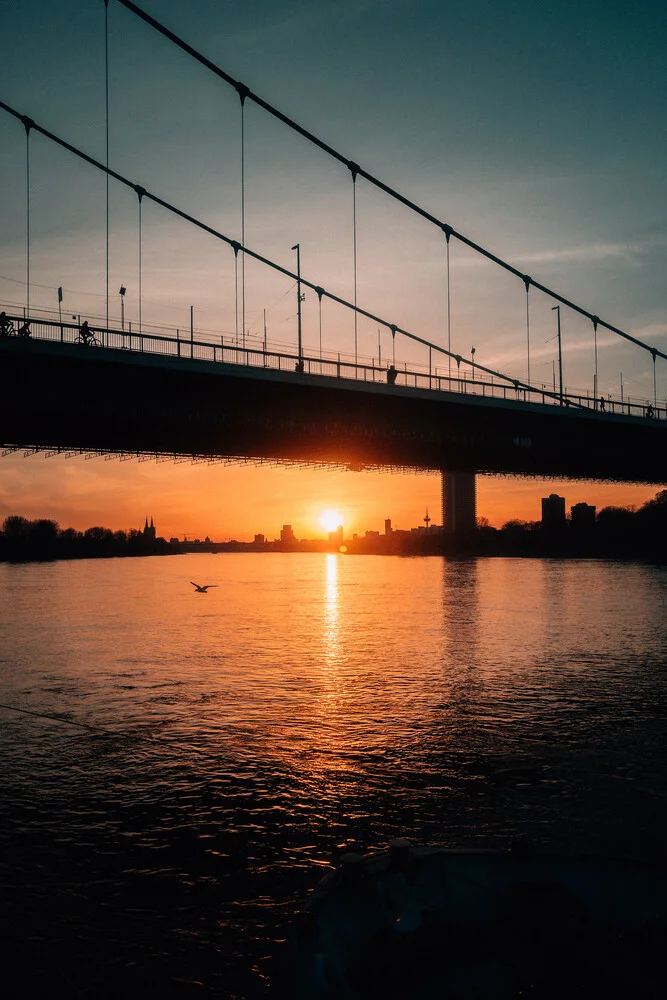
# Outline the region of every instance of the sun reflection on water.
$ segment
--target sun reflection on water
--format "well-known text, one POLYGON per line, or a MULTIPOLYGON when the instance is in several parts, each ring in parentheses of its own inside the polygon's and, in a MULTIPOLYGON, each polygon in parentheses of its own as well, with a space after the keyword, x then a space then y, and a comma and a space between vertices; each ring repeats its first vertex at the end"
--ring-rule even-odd
POLYGON ((339 570, 339 557, 334 554, 326 554, 326 566, 323 611, 323 642, 326 664, 329 669, 335 667, 340 657, 340 623, 338 574, 339 570))

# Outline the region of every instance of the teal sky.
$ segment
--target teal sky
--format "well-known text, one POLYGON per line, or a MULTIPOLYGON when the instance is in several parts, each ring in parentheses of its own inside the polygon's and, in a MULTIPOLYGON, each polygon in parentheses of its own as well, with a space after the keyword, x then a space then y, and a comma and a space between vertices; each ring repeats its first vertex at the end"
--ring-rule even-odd
MULTIPOLYGON (((142 7, 250 88, 376 175, 481 244, 593 312, 662 349, 667 349, 667 80, 667 7, 660 3, 574 2, 437 2, 426 0, 345 0, 322 2, 140 0, 142 7)), ((115 2, 109 1, 110 165, 142 185, 232 236, 240 238, 240 116, 238 95, 115 2)), ((246 243, 286 266, 295 266, 291 245, 300 241, 304 276, 352 298, 352 198, 350 173, 250 104, 246 106, 246 243)), ((104 0, 7 0, 0 4, 0 34, 3 40, 2 100, 96 157, 104 159, 104 0)), ((31 140, 31 301, 43 309, 56 309, 55 287, 64 285, 66 311, 92 317, 105 315, 104 177, 35 135, 31 140)), ((358 181, 358 303, 430 339, 447 342, 443 234, 358 181)), ((234 334, 233 253, 147 204, 144 210, 143 323, 186 327, 192 303, 201 337, 234 334)), ((452 243, 452 346, 466 356, 474 344, 478 361, 525 378, 525 299, 521 283, 452 243)), ((18 305, 25 301, 25 138, 22 126, 0 111, 3 183, 0 187, 0 301, 18 305)), ((137 197, 111 183, 110 319, 119 322, 118 285, 127 286, 127 319, 137 319, 137 197)), ((296 308, 290 283, 247 264, 246 315, 250 335, 259 334, 263 308, 273 342, 294 345, 296 308)), ((651 358, 602 333, 600 340, 600 389, 617 393, 622 371, 627 395, 652 395, 651 358)), ((571 388, 592 389, 592 328, 564 309, 565 381, 571 388)), ((551 302, 531 292, 532 379, 550 384, 556 350, 551 302)), ((324 306, 324 349, 352 351, 352 317, 324 306)), ((317 298, 306 296, 305 343, 315 349, 318 331, 317 298)), ((377 352, 377 326, 359 323, 361 355, 377 352)), ((658 395, 667 395, 667 364, 658 367, 658 395)), ((400 358, 425 361, 408 347, 400 358)))

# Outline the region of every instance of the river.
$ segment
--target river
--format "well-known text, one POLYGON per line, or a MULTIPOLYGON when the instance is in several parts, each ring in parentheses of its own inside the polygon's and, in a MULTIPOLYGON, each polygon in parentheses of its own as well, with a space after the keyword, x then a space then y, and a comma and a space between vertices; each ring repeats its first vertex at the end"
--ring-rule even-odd
POLYGON ((285 937, 292 916, 342 846, 369 851, 399 834, 432 844, 498 847, 519 836, 548 849, 663 857, 667 808, 667 568, 607 561, 413 558, 310 554, 243 554, 0 565, 0 744, 2 775, 0 842, 4 906, 10 919, 9 948, 24 997, 53 992, 74 997, 201 996, 252 998, 270 995, 275 945, 285 937), (190 580, 216 588, 196 594, 190 580))

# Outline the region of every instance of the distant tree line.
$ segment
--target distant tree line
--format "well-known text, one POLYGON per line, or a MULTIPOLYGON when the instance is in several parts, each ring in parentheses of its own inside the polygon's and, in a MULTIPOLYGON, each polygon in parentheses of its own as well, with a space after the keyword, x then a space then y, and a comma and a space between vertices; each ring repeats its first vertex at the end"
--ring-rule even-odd
POLYGON ((499 530, 481 522, 471 543, 476 553, 548 556, 572 556, 638 558, 667 562, 667 489, 661 491, 652 499, 639 508, 609 506, 600 510, 592 524, 579 524, 568 520, 559 525, 546 525, 541 522, 508 521, 499 530))
POLYGON ((45 519, 31 521, 22 516, 12 515, 4 520, 0 534, 0 561, 22 562, 27 561, 45 561, 62 559, 98 558, 176 554, 179 547, 168 542, 163 538, 152 538, 137 530, 116 531, 96 526, 82 532, 71 528, 61 529, 56 521, 45 519))

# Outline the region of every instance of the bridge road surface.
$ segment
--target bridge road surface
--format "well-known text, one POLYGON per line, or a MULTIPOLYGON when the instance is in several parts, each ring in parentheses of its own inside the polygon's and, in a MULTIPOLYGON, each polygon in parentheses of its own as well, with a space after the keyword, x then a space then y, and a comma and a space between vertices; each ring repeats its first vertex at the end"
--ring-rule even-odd
POLYGON ((70 450, 100 450, 222 457, 250 457, 344 463, 353 466, 401 466, 425 469, 524 474, 654 484, 667 484, 667 422, 540 403, 494 398, 209 361, 33 339, 3 338, 0 342, 0 445, 70 450))

